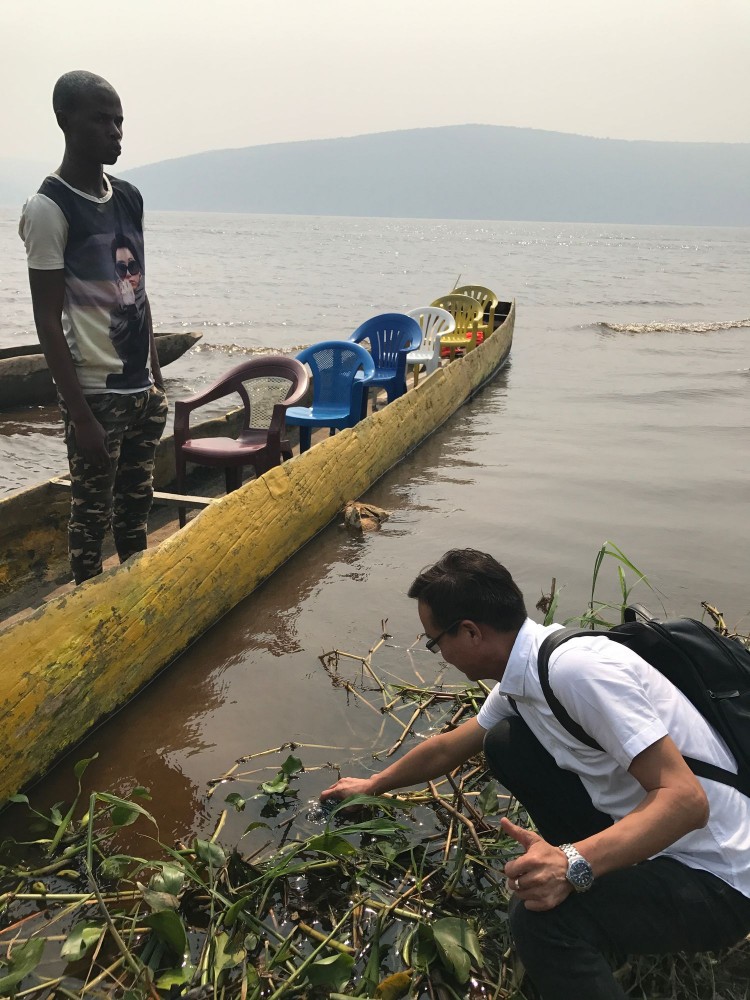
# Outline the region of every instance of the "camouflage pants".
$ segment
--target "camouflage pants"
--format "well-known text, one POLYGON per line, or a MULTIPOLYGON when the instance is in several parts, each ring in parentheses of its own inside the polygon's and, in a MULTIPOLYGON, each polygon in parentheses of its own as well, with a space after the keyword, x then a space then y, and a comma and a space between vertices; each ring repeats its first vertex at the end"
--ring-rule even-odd
POLYGON ((71 511, 68 536, 70 562, 76 584, 102 573, 102 550, 105 535, 111 526, 120 562, 147 548, 147 520, 153 497, 153 470, 156 447, 166 425, 168 406, 165 394, 154 386, 150 390, 128 394, 106 393, 87 396, 87 402, 94 416, 106 431, 110 462, 109 467, 101 468, 88 463, 77 450, 74 428, 63 400, 57 397, 63 417, 71 480, 71 511))

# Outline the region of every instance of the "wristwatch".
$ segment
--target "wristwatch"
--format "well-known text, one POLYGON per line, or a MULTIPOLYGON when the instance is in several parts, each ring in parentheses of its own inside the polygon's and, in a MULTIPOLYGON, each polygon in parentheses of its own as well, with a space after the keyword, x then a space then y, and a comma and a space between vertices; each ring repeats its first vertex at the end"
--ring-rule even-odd
POLYGON ((594 873, 589 863, 572 844, 563 844, 558 847, 566 856, 568 860, 568 866, 566 877, 576 892, 584 892, 591 888, 594 881, 594 873))

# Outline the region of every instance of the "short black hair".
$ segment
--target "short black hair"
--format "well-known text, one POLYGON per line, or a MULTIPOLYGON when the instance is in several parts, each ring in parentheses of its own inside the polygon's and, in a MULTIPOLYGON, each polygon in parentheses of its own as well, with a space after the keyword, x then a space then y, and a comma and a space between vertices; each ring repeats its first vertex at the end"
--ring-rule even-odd
POLYGON ((116 262, 116 253, 117 249, 125 248, 129 250, 133 257, 140 267, 141 265, 135 245, 129 237, 121 233, 116 233, 112 241, 110 248, 113 262, 116 262))
POLYGON ((99 75, 83 70, 77 70, 65 73, 57 81, 53 89, 52 102, 54 111, 67 113, 75 109, 84 94, 94 89, 103 88, 115 92, 111 84, 99 75))
POLYGON ((453 621, 466 619, 487 624, 501 632, 511 632, 520 629, 527 616, 523 595, 507 569, 489 554, 470 548, 449 550, 433 565, 422 570, 409 588, 408 595, 427 604, 436 625, 446 629, 453 621))

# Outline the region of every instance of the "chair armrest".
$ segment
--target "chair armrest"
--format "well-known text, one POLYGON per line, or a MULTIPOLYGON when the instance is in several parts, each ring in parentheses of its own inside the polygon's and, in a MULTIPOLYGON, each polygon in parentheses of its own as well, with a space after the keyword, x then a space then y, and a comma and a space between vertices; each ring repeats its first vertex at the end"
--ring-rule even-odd
POLYGON ((291 405, 295 405, 293 401, 289 400, 274 404, 272 415, 268 430, 268 445, 270 450, 278 451, 280 447, 281 438, 285 430, 285 419, 287 407, 291 405))
POLYGON ((178 450, 189 436, 189 418, 190 412, 196 407, 191 404, 191 400, 179 400, 174 403, 174 429, 173 434, 175 446, 178 450))

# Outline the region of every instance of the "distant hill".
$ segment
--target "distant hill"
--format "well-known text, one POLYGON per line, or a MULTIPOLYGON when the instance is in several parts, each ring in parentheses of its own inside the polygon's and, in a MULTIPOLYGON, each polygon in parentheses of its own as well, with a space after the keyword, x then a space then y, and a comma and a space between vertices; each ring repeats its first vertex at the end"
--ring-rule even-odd
POLYGON ((27 197, 36 191, 47 173, 57 167, 59 160, 59 156, 57 162, 45 163, 38 161, 18 159, 0 159, 0 205, 18 209, 19 213, 22 206, 27 197))
POLYGON ((608 222, 651 224, 750 225, 750 144, 674 143, 602 139, 538 130, 479 125, 466 125, 362 135, 358 137, 288 143, 209 152, 144 166, 122 174, 141 187, 148 208, 237 212, 372 216, 608 222))
MULTIPOLYGON (((202 210, 230 212, 372 216, 750 226, 750 144, 682 143, 603 139, 539 130, 480 125, 463 125, 213 151, 146 165, 121 174, 141 187, 148 209, 202 210)), ((20 205, 26 195, 36 188, 45 171, 37 165, 0 159, 0 204, 20 205)))

